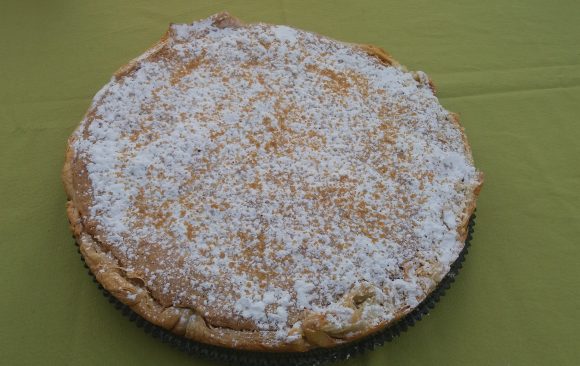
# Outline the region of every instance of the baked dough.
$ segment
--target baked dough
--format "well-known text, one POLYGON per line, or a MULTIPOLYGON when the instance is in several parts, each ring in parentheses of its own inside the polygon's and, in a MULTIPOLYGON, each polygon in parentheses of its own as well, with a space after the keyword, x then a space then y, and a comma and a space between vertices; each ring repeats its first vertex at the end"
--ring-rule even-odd
POLYGON ((95 98, 84 119, 69 140, 63 172, 70 226, 87 264, 104 288, 148 321, 196 341, 238 349, 278 351, 301 351, 344 344, 385 328, 415 308, 437 285, 462 250, 483 178, 473 165, 470 148, 456 114, 446 111, 438 102, 432 81, 422 72, 409 72, 384 51, 374 46, 349 44, 285 26, 243 23, 224 12, 189 25, 173 24, 161 40, 141 56, 120 69, 95 98))

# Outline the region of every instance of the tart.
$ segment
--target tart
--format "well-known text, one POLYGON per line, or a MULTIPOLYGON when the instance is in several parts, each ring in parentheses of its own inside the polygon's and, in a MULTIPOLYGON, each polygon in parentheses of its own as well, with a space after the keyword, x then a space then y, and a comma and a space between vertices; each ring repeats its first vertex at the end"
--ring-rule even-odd
POLYGON ((474 166, 471 151, 457 116, 440 106, 431 80, 422 72, 409 72, 379 47, 341 42, 286 26, 244 23, 224 12, 191 24, 172 24, 161 40, 140 56, 121 68, 95 97, 82 122, 69 139, 63 174, 70 226, 85 261, 100 284, 116 298, 151 323, 194 341, 240 350, 300 352, 345 344, 382 331, 412 311, 436 288, 462 250, 483 177, 474 166))

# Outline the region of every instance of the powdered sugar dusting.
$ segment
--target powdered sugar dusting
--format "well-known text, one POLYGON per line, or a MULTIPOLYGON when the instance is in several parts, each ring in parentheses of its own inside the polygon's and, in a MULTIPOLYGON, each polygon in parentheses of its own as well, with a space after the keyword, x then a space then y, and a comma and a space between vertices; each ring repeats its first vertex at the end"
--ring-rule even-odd
POLYGON ((302 315, 309 312, 326 314, 328 321, 339 327, 352 321, 354 309, 341 305, 345 295, 359 288, 373 288, 362 319, 372 325, 390 319, 405 306, 415 306, 455 259, 463 246, 456 232, 469 190, 478 184, 478 175, 462 141, 462 133, 425 83, 416 81, 411 73, 385 65, 357 48, 289 27, 258 24, 236 28, 217 28, 211 18, 189 25, 172 25, 170 38, 163 52, 141 61, 138 68, 119 81, 113 80, 94 98, 94 108, 78 130, 74 146, 76 157, 84 160, 94 196, 86 219, 96 220, 100 237, 125 267, 137 272, 160 303, 190 308, 211 319, 234 319, 246 329, 273 330, 281 341, 293 341, 302 315))
POLYGON ((295 43, 297 40, 298 36, 298 32, 295 30, 287 26, 273 26, 272 28, 276 39, 283 42, 295 43))

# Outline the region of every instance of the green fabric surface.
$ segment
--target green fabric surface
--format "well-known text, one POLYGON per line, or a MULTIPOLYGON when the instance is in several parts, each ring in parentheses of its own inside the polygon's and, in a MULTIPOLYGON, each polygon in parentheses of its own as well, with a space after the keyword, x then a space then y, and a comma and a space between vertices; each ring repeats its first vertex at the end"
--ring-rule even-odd
POLYGON ((243 20, 287 24, 343 40, 382 46, 410 69, 427 71, 438 87, 440 101, 447 109, 460 113, 479 168, 485 173, 485 184, 478 203, 478 217, 472 250, 456 283, 429 316, 394 341, 343 365, 580 365, 580 266, 580 142, 580 1, 425 1, 290 1, 196 1, 190 0, 146 1, 1 0, 0 9, 0 365, 213 365, 174 350, 136 328, 104 299, 84 270, 70 235, 64 211, 65 197, 59 176, 67 138, 80 121, 94 94, 105 84, 116 69, 144 51, 162 35, 170 22, 190 22, 226 9, 243 20))

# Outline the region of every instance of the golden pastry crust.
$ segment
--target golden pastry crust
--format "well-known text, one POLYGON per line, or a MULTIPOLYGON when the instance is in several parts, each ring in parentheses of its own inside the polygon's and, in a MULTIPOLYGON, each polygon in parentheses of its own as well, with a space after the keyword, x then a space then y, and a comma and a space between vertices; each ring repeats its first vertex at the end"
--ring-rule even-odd
MULTIPOLYGON (((63 179, 68 198, 67 213, 72 231, 89 268, 106 290, 148 321, 187 338, 205 343, 238 349, 262 351, 293 351, 300 352, 319 347, 331 347, 361 338, 386 328, 413 310, 412 306, 402 307, 396 310, 390 319, 372 325, 362 319, 365 311, 380 304, 382 300, 375 294, 376 288, 364 282, 346 292, 337 303, 340 308, 350 310, 349 322, 337 324, 327 314, 314 311, 300 312, 293 322, 294 326, 289 330, 285 340, 281 341, 277 330, 257 329, 252 322, 241 319, 229 319, 221 314, 202 314, 192 309, 172 304, 158 294, 152 292, 146 282, 137 271, 125 268, 114 254, 109 243, 103 240, 106 234, 90 214, 93 199, 91 191, 92 182, 87 167, 87 160, 76 155, 74 149, 75 143, 79 136, 87 138, 88 132, 85 126, 70 138, 63 170, 63 179)), ((172 36, 171 27, 163 38, 144 54, 118 70, 115 74, 116 81, 121 82, 140 67, 141 62, 166 56, 168 42, 172 36)), ((465 197, 466 202, 457 225, 457 234, 461 243, 465 241, 469 219, 475 209, 476 201, 484 176, 477 172, 476 184, 466 188, 465 197)), ((380 48, 369 45, 357 45, 365 52, 388 66, 401 67, 393 58, 380 48)), ((214 26, 221 28, 235 28, 244 26, 240 21, 224 13, 211 18, 214 26)), ((471 152, 457 115, 450 114, 450 119, 460 130, 467 157, 471 164, 471 152)), ((413 73, 413 77, 418 83, 426 85, 435 93, 435 88, 431 80, 423 73, 413 73)), ((434 289, 446 273, 437 273, 424 290, 423 299, 434 289)), ((88 112, 84 120, 91 120, 97 112, 94 105, 88 112)))

